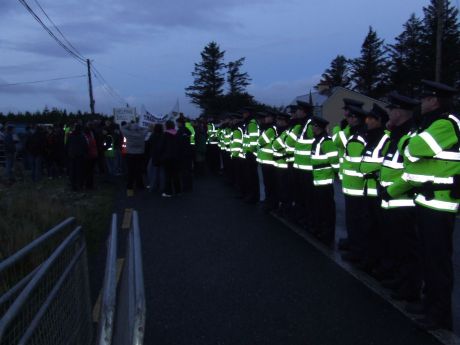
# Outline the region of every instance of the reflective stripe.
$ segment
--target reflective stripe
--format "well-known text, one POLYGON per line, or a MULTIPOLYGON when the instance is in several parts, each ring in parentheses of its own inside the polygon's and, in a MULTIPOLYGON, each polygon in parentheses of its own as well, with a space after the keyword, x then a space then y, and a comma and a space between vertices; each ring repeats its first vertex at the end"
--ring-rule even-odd
POLYGON ((344 147, 346 147, 347 141, 347 139, 344 132, 342 131, 340 131, 339 134, 341 140, 344 147))
POLYGON ((420 159, 415 157, 414 157, 410 154, 409 149, 409 147, 407 146, 404 151, 404 155, 407 157, 410 162, 414 162, 413 163, 418 161, 420 159))
POLYGON ((285 143, 280 139, 282 138, 277 138, 276 140, 283 148, 287 148, 286 147, 285 143))
POLYGON ((402 163, 386 160, 384 160, 383 165, 383 166, 395 169, 400 170, 404 168, 404 164, 402 163))
POLYGON ((393 184, 395 182, 388 182, 380 181, 380 184, 381 186, 386 188, 387 187, 393 184))
POLYGON ((427 132, 423 132, 419 134, 420 138, 421 138, 424 140, 434 153, 435 155, 443 151, 442 150, 442 149, 436 141, 431 135, 431 134, 427 132))
POLYGON ((258 162, 262 164, 265 164, 274 165, 274 161, 270 160, 266 160, 258 159, 258 162))
POLYGON ((295 141, 297 141, 298 137, 297 139, 297 136, 292 132, 290 130, 288 135, 295 141))
POLYGON ((294 157, 289 157, 285 160, 288 162, 294 162, 294 157))
POLYGON ((296 150, 293 152, 297 155, 302 156, 307 156, 311 155, 311 151, 309 150, 296 150))
MULTIPOLYGON (((426 175, 413 174, 407 173, 402 174, 402 179, 406 181, 410 181, 417 182, 421 183, 432 182, 436 184, 453 184, 454 182, 453 177, 438 177, 426 175)), ((446 185, 446 190, 449 189, 446 185)))
POLYGON ((294 167, 301 170, 313 170, 313 166, 311 165, 296 164, 294 167))
POLYGON ((329 158, 338 156, 338 151, 332 151, 326 154, 329 158))
POLYGON ((402 207, 414 207, 415 205, 414 201, 411 199, 396 199, 394 200, 390 200, 388 201, 382 200, 381 207, 383 208, 402 207))
POLYGON ((361 190, 357 190, 345 188, 343 188, 343 193, 354 196, 363 196, 364 194, 365 193, 361 190))
POLYGON ((262 137, 266 144, 267 144, 271 141, 270 140, 266 134, 265 131, 262 135, 262 137))
POLYGON ((236 143, 241 143, 242 145, 243 141, 242 139, 233 139, 233 142, 236 143))
POLYGON ((337 133, 333 135, 332 138, 333 142, 334 140, 335 142, 338 135, 338 133, 337 133))
POLYGON ((340 168, 340 164, 332 164, 332 167, 335 169, 339 169, 340 168))
POLYGON ((426 200, 425 195, 424 197, 421 193, 416 197, 415 201, 420 204, 436 209, 440 210, 457 211, 458 209, 458 203, 436 200, 435 199, 431 200, 426 200))
MULTIPOLYGON (((384 134, 379 142, 379 143, 375 149, 374 150, 372 154, 372 158, 374 159, 378 159, 379 155, 380 152, 383 147, 389 138, 390 137, 386 134, 384 134)), ((383 162, 383 157, 382 160, 383 162)))
POLYGON ((378 194, 378 193, 377 189, 372 188, 368 188, 367 191, 367 195, 372 196, 377 196, 378 194))
POLYGON ((266 153, 272 154, 274 151, 273 149, 265 148, 261 148, 260 151, 266 153))
POLYGON ((354 171, 355 170, 350 170, 344 169, 342 172, 344 175, 356 177, 362 177, 365 176, 361 173, 354 171))
POLYGON ((357 163, 361 163, 362 159, 362 157, 354 157, 346 156, 344 157, 348 162, 357 163))
POLYGON ((328 185, 333 183, 334 181, 334 179, 325 179, 327 180, 322 180, 316 181, 315 179, 314 184, 315 186, 328 185))
POLYGON ((442 159, 445 160, 460 161, 460 152, 456 152, 442 151, 434 156, 434 158, 442 159))
POLYGON ((274 165, 274 166, 278 168, 282 168, 284 169, 288 168, 288 164, 286 163, 279 163, 275 162, 274 165))
POLYGON ((313 170, 315 171, 319 171, 330 170, 332 169, 332 166, 319 168, 315 168, 315 166, 313 166, 313 170))
POLYGON ((301 144, 313 144, 314 140, 315 139, 305 139, 299 138, 297 142, 301 144))
POLYGON ((384 158, 383 157, 377 158, 372 157, 368 156, 364 156, 362 161, 364 162, 371 163, 379 163, 379 164, 383 162, 384 160, 384 158))

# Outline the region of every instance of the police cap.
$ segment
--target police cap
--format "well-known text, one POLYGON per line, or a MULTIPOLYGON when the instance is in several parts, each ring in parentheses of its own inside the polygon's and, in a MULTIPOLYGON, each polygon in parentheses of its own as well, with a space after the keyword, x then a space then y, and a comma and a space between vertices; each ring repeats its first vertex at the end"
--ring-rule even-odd
POLYGON ((369 113, 360 107, 358 107, 351 105, 350 105, 346 107, 349 111, 349 115, 361 118, 365 118, 368 114, 369 113))
POLYGON ((402 95, 395 91, 392 91, 388 96, 389 105, 386 107, 389 109, 399 109, 412 110, 416 107, 420 105, 420 101, 410 98, 406 96, 402 95))
POLYGON ((380 119, 382 123, 386 123, 388 121, 389 117, 387 112, 384 108, 379 105, 375 103, 374 102, 372 109, 368 112, 367 116, 370 117, 372 117, 376 119, 380 119))
POLYGON ((311 110, 313 106, 308 102, 298 100, 296 103, 297 103, 297 108, 302 109, 307 112, 311 110))
POLYGON ((442 83, 433 81, 426 80, 422 80, 422 98, 425 97, 451 98, 452 97, 458 93, 458 92, 459 91, 452 87, 442 83))
POLYGON ((321 117, 317 116, 314 116, 310 119, 312 120, 312 124, 317 126, 323 129, 325 129, 329 123, 330 122, 321 117))
POLYGON ((349 98, 345 98, 343 99, 344 105, 343 109, 349 109, 350 106, 361 108, 364 104, 364 102, 349 98))

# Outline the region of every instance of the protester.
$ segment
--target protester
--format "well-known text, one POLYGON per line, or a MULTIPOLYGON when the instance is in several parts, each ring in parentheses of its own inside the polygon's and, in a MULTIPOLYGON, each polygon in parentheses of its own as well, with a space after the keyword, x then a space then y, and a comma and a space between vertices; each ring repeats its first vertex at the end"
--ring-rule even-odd
POLYGON ((81 124, 76 124, 72 132, 68 138, 67 149, 69 160, 69 174, 71 185, 73 191, 80 191, 83 189, 84 181, 84 174, 85 160, 88 154, 89 145, 85 135, 83 133, 81 124))
POLYGON ((177 136, 177 132, 174 125, 174 122, 168 120, 165 125, 166 129, 163 138, 161 148, 161 160, 165 173, 165 187, 162 196, 165 197, 170 197, 181 192, 181 184, 179 172, 179 156, 178 149, 179 145, 177 136))
POLYGON ((163 125, 161 124, 155 124, 155 125, 148 141, 149 151, 150 157, 148 167, 148 184, 150 192, 159 191, 163 190, 164 186, 164 170, 161 164, 161 155, 162 143, 164 134, 163 125))
POLYGON ((127 184, 128 194, 132 193, 134 187, 140 190, 144 189, 143 174, 143 157, 145 149, 145 141, 146 129, 139 126, 138 123, 131 123, 121 127, 122 135, 126 138, 126 159, 128 176, 127 177, 127 184))

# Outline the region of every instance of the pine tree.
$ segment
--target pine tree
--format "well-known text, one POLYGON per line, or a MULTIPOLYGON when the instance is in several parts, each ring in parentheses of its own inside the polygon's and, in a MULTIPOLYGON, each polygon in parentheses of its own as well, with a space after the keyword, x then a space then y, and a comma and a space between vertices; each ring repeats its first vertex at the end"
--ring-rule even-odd
POLYGON ((216 99, 223 95, 224 76, 221 70, 226 66, 223 62, 225 51, 221 51, 220 48, 216 42, 210 42, 203 50, 201 53, 202 62, 195 64, 194 72, 192 74, 194 81, 193 85, 186 88, 186 94, 194 104, 198 105, 205 112, 212 112, 216 104, 217 104, 216 99))
POLYGON ((423 77, 422 67, 423 63, 423 22, 413 14, 404 25, 404 30, 400 35, 395 38, 396 43, 389 46, 390 51, 389 54, 391 59, 390 76, 391 88, 410 96, 414 96, 418 95, 419 91, 420 82, 423 77))
POLYGON ((443 28, 442 51, 442 58, 441 81, 448 84, 453 85, 460 82, 460 25, 458 19, 458 11, 456 7, 450 5, 449 0, 431 0, 430 5, 424 8, 423 31, 423 60, 422 62, 424 78, 434 80, 435 77, 437 19, 438 19, 436 8, 437 1, 444 1, 444 19, 443 28))
POLYGON ((227 81, 229 85, 229 94, 232 95, 242 94, 246 93, 246 86, 250 85, 251 79, 247 72, 242 73, 241 68, 245 60, 244 57, 232 62, 227 63, 227 81))
POLYGON ((370 27, 361 49, 361 56, 352 61, 352 80, 355 90, 371 97, 378 98, 384 95, 388 86, 388 71, 387 49, 385 46, 384 41, 378 37, 376 32, 370 27))
POLYGON ((331 89, 338 86, 344 87, 346 88, 350 86, 350 62, 344 55, 339 55, 333 59, 331 63, 329 68, 322 74, 322 78, 319 84, 323 84, 327 85, 331 89))

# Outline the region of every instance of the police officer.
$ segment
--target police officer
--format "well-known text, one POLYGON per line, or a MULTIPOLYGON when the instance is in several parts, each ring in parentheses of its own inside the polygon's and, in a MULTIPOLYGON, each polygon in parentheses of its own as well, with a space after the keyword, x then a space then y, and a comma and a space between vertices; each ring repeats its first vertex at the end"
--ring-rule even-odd
POLYGON ((247 107, 242 110, 243 120, 243 152, 244 156, 243 173, 244 177, 242 181, 243 191, 246 203, 256 203, 260 200, 259 191, 259 183, 257 165, 256 157, 257 151, 257 142, 260 135, 260 131, 259 126, 253 114, 253 108, 247 107))
POLYGON ((405 164, 402 178, 387 188, 388 197, 397 197, 415 186, 417 193, 415 198, 417 226, 420 236, 422 247, 423 268, 425 287, 425 296, 423 303, 425 317, 418 320, 419 326, 425 329, 434 329, 441 328, 452 329, 452 321, 451 298, 453 286, 452 242, 455 220, 460 200, 460 153, 459 149, 460 139, 460 121, 459 117, 451 113, 453 97, 458 91, 447 85, 430 81, 423 81, 423 91, 421 103, 421 121, 416 133, 409 141, 404 150, 405 164))

